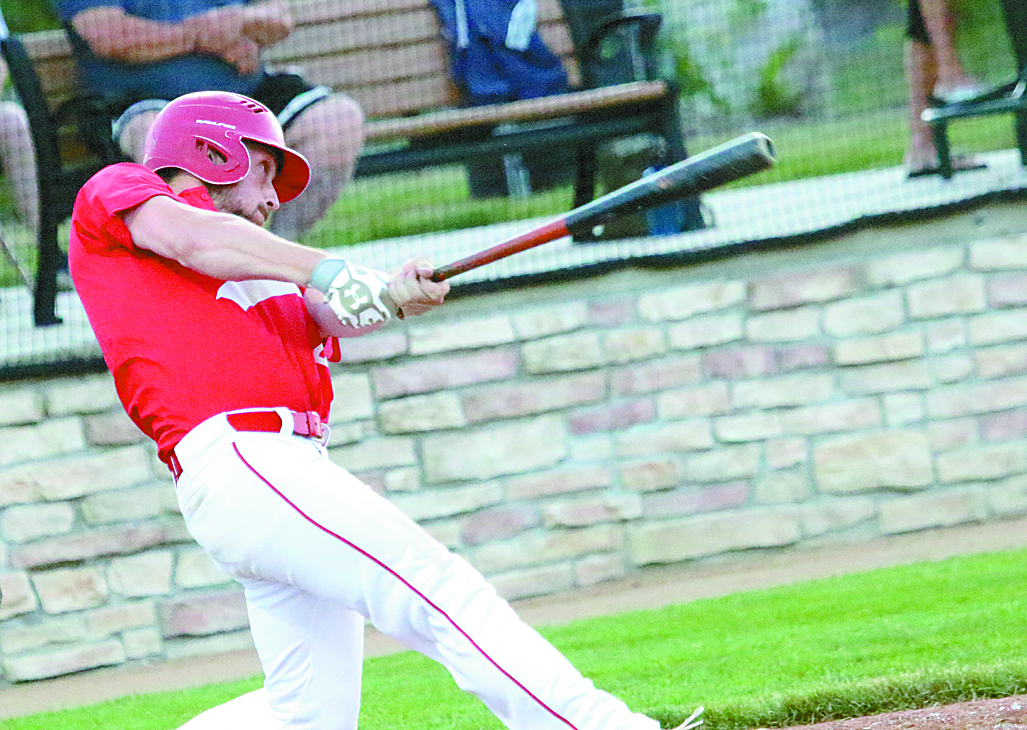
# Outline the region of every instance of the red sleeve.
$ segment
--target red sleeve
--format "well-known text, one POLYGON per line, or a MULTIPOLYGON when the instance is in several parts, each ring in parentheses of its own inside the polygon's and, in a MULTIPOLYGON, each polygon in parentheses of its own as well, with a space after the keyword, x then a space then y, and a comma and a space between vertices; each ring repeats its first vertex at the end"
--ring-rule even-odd
POLYGON ((72 217, 73 236, 77 235, 85 247, 96 251, 115 242, 129 248, 136 248, 120 215, 157 195, 175 196, 170 187, 155 173, 140 165, 133 163, 120 163, 103 168, 85 184, 77 196, 72 217))

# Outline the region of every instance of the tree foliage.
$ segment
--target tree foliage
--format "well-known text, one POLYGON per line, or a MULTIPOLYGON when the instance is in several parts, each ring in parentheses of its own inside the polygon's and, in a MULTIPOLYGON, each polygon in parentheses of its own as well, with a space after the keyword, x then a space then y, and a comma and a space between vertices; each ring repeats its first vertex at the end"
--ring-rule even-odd
POLYGON ((49 0, 6 0, 3 4, 3 15, 10 30, 15 33, 25 33, 43 30, 59 28, 60 24, 49 0))

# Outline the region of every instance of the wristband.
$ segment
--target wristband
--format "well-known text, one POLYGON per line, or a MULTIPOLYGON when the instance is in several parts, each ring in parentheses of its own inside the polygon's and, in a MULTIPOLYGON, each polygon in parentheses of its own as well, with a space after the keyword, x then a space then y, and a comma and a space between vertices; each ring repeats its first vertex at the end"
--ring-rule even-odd
POLYGON ((307 285, 323 293, 327 293, 333 282, 341 271, 348 266, 348 261, 340 257, 330 257, 322 260, 314 267, 307 285))

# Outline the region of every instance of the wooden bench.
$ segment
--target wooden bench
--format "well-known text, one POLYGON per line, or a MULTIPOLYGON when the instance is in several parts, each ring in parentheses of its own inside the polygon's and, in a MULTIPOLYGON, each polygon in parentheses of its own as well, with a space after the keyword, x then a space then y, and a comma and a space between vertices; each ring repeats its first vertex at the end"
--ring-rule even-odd
MULTIPOLYGON (((593 27, 586 17, 572 14, 569 0, 538 0, 538 26, 543 40, 562 60, 574 88, 570 93, 502 104, 462 108, 459 92, 450 79, 448 47, 430 0, 294 0, 290 4, 296 28, 287 39, 266 51, 265 59, 272 66, 299 66, 309 80, 356 98, 365 112, 367 145, 354 173, 359 177, 469 161, 515 152, 563 147, 576 150, 575 207, 595 197, 598 144, 615 138, 652 132, 665 140, 668 163, 686 157, 678 113, 678 92, 673 82, 659 77, 656 39, 660 16, 642 13, 621 13, 593 27)), ((98 167, 122 159, 117 150, 96 138, 97 126, 109 123, 100 113, 92 113, 92 144, 82 142, 80 114, 64 120, 55 112, 80 96, 77 66, 63 31, 46 31, 3 40, 2 50, 29 117, 36 148, 42 200, 35 296, 36 325, 60 322, 55 312, 56 278, 65 258, 57 240, 57 228, 69 216, 75 192, 98 167)), ((698 200, 689 202, 689 228, 702 227, 698 200)))

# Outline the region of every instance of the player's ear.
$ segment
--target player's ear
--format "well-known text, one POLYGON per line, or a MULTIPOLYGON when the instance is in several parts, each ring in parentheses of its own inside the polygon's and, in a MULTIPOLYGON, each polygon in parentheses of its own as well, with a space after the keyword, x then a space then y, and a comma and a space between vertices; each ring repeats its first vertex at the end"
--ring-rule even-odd
POLYGON ((207 145, 206 153, 207 155, 208 161, 216 165, 224 165, 228 161, 226 156, 219 150, 210 145, 207 145))

